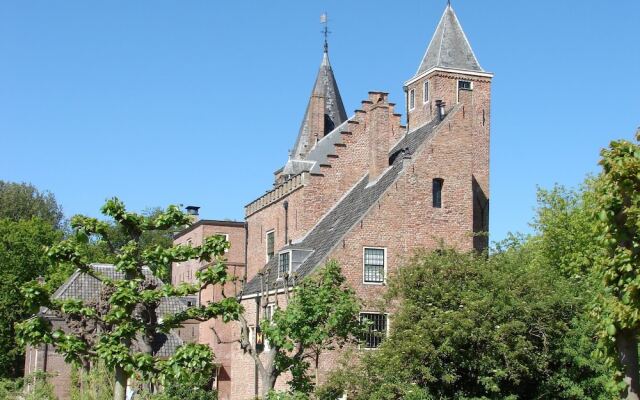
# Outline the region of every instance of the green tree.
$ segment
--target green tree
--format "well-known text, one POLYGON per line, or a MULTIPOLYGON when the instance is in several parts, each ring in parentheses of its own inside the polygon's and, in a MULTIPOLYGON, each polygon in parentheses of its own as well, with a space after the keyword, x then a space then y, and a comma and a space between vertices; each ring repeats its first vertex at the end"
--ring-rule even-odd
POLYGON ((622 398, 638 399, 640 395, 638 360, 638 336, 640 325, 640 143, 640 130, 636 136, 636 142, 621 140, 612 142, 609 147, 601 152, 601 160, 602 172, 595 186, 595 206, 593 210, 598 222, 598 243, 606 252, 604 257, 599 258, 595 270, 605 286, 605 291, 598 299, 594 312, 600 322, 600 334, 607 354, 617 354, 619 362, 624 371, 624 382, 628 388, 622 391, 622 398))
POLYGON ((179 380, 186 376, 183 371, 196 366, 204 373, 211 369, 212 357, 209 347, 201 345, 186 345, 168 360, 155 359, 151 353, 151 339, 159 332, 165 333, 187 319, 206 320, 219 317, 226 321, 236 320, 243 310, 236 298, 228 298, 221 301, 190 308, 183 312, 157 319, 157 308, 161 298, 194 294, 207 285, 223 285, 233 279, 227 273, 223 255, 229 244, 222 236, 208 237, 201 246, 180 245, 165 249, 160 246, 144 250, 141 244, 143 234, 148 231, 161 231, 190 224, 190 218, 175 205, 152 217, 128 212, 120 200, 113 198, 102 207, 102 213, 114 220, 120 230, 126 233, 129 239, 119 248, 109 239, 109 223, 93 218, 76 216, 71 219, 73 237, 51 247, 48 253, 52 267, 64 267, 72 265, 83 273, 93 276, 105 285, 104 302, 95 308, 87 306, 77 299, 60 300, 52 299, 46 286, 35 281, 23 287, 23 293, 31 310, 35 313, 41 305, 60 315, 83 321, 80 326, 97 326, 97 335, 87 332, 67 332, 52 329, 48 321, 36 315, 18 325, 19 338, 26 344, 52 343, 68 362, 86 364, 87 360, 99 361, 114 371, 114 400, 123 400, 128 379, 134 374, 144 381, 179 380), (143 267, 148 267, 154 275, 167 270, 171 262, 181 262, 196 259, 209 265, 197 274, 197 284, 163 285, 159 287, 151 280, 145 279, 143 267), (116 256, 115 268, 124 274, 124 280, 113 280, 99 274, 91 267, 80 243, 88 243, 94 236, 105 242, 116 256))
POLYGON ((18 377, 22 369, 22 357, 23 349, 16 344, 15 337, 14 323, 22 320, 28 316, 29 309, 24 305, 24 298, 19 290, 22 285, 40 276, 44 277, 51 274, 43 247, 52 245, 60 240, 62 234, 54 229, 48 222, 35 218, 15 221, 7 219, 0 219, 0 322, 0 377, 18 377))
POLYGON ((321 353, 343 345, 355 339, 361 331, 359 319, 360 304, 353 290, 348 286, 339 266, 335 261, 330 261, 317 272, 301 280, 299 284, 292 288, 285 288, 281 297, 264 292, 261 301, 264 316, 268 304, 275 304, 276 308, 271 319, 264 319, 261 323, 262 330, 269 344, 269 349, 261 355, 249 338, 250 332, 248 323, 244 317, 240 316, 241 334, 240 345, 254 360, 261 378, 262 386, 262 395, 264 399, 274 387, 277 379, 288 370, 293 378, 288 382, 292 390, 307 393, 313 389, 314 383, 307 370, 313 365, 317 381, 318 361, 321 353), (284 300, 287 308, 281 308, 279 303, 284 300))
POLYGON ((8 182, 0 180, 0 219, 8 219, 12 221, 17 221, 25 219, 38 218, 47 222, 55 228, 61 228, 63 220, 63 213, 53 194, 49 192, 40 192, 37 188, 30 184, 26 183, 18 183, 8 182))
POLYGON ((606 386, 609 371, 590 355, 594 348, 589 321, 583 312, 585 299, 581 298, 574 285, 552 266, 539 265, 535 260, 536 243, 516 241, 492 256, 459 253, 451 250, 418 254, 390 280, 389 302, 399 306, 393 315, 390 334, 377 351, 360 353, 361 360, 356 368, 352 354, 348 364, 334 375, 318 394, 319 398, 328 398, 344 391, 353 399, 609 399, 611 395, 606 386))

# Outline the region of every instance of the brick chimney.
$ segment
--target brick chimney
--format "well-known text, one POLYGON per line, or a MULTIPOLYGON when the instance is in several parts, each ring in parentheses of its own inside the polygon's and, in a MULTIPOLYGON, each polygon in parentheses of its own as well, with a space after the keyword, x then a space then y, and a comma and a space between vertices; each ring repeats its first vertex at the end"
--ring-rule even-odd
POLYGON ((369 175, 369 182, 375 181, 389 166, 389 158, 388 154, 390 145, 390 140, 392 133, 392 128, 390 118, 390 107, 388 101, 388 94, 383 92, 369 92, 369 100, 372 104, 367 113, 366 126, 366 130, 368 138, 368 153, 369 175))

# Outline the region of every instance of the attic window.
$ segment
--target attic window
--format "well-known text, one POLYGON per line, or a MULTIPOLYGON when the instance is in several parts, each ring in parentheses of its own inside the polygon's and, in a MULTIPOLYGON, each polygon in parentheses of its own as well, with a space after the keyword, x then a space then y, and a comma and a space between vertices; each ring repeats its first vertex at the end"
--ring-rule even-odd
POLYGON ((458 89, 463 90, 472 90, 473 88, 472 82, 471 81, 463 80, 459 80, 458 83, 458 89))
POLYGON ((415 89, 411 89, 409 92, 409 101, 408 99, 409 105, 409 110, 413 110, 415 107, 415 89))
POLYGON ((291 253, 290 251, 286 251, 279 254, 278 270, 278 278, 284 277, 286 275, 291 273, 291 253))

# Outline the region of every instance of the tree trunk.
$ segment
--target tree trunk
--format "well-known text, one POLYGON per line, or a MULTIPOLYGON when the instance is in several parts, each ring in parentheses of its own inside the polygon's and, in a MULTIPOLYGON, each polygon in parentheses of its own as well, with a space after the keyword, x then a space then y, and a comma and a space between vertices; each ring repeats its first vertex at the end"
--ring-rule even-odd
POLYGON ((269 393, 274 387, 276 382, 277 376, 271 373, 267 372, 266 376, 262 378, 261 393, 262 399, 265 399, 269 393))
POLYGON ((122 367, 116 365, 115 372, 115 382, 113 400, 126 400, 126 391, 128 378, 126 373, 122 367))
POLYGON ((624 380, 629 386, 621 394, 621 399, 634 400, 640 400, 640 391, 638 361, 638 342, 635 329, 624 329, 616 334, 616 344, 620 362, 624 369, 624 380))

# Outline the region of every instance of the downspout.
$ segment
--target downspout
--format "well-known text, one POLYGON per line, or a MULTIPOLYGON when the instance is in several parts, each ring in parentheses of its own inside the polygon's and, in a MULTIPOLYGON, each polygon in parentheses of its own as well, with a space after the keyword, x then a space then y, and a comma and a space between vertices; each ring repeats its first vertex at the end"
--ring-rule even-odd
POLYGON ((405 86, 403 88, 405 92, 405 102, 406 122, 406 133, 408 133, 410 128, 410 121, 408 101, 409 102, 408 88, 409 87, 405 86))
POLYGON ((285 232, 284 237, 285 247, 288 243, 288 208, 289 204, 288 200, 286 200, 283 202, 283 206, 285 215, 285 232))
MULTIPOLYGON (((254 394, 256 398, 258 398, 259 392, 258 368, 257 363, 254 362, 254 394)), ((260 303, 260 295, 255 297, 256 306, 255 331, 257 335, 259 325, 260 303)), ((253 342, 256 343, 256 350, 257 348, 257 340, 253 342)))

